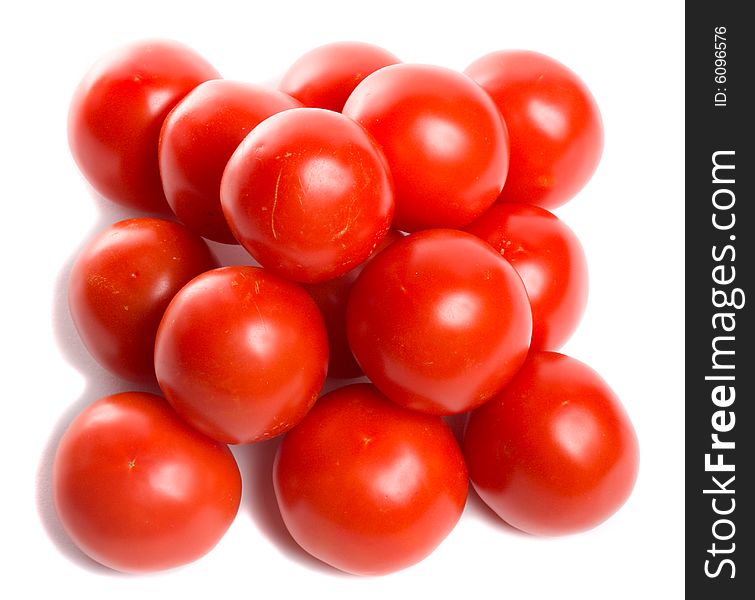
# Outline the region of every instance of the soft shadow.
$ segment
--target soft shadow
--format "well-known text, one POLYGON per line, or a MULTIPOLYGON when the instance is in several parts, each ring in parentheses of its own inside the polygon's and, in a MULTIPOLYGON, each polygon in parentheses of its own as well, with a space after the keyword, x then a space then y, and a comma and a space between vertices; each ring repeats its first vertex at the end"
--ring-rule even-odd
POLYGON ((451 430, 460 446, 462 446, 464 432, 468 418, 469 413, 468 412, 457 414, 444 416, 443 418, 446 422, 451 430))
MULTIPOLYGON (((68 536, 59 520, 54 506, 52 486, 52 476, 55 453, 61 438, 70 424, 83 409, 92 402, 103 396, 121 391, 132 391, 138 387, 125 385, 112 376, 112 384, 103 386, 97 385, 87 387, 80 397, 67 407, 57 422, 44 448, 37 470, 36 485, 36 501, 38 513, 42 524, 50 539, 62 555, 81 568, 104 575, 127 576, 126 574, 116 571, 97 562, 81 551, 68 536)), ((153 391, 146 389, 142 386, 143 391, 153 391)))
POLYGON ((259 264, 240 244, 225 244, 209 240, 205 240, 218 261, 223 266, 242 265, 259 266, 259 264))
MULTIPOLYGON (((90 558, 77 547, 62 527, 54 506, 52 487, 52 475, 55 453, 61 438, 70 424, 85 407, 103 396, 126 391, 144 391, 162 395, 156 381, 149 383, 135 383, 120 378, 110 373, 95 361, 81 342, 70 315, 67 299, 67 286, 72 265, 83 248, 96 234, 118 221, 138 217, 154 217, 176 220, 173 215, 138 212, 103 199, 90 188, 89 192, 98 210, 97 217, 76 248, 63 260, 55 281, 51 310, 51 323, 55 341, 64 360, 83 376, 85 384, 81 394, 61 410, 61 414, 48 438, 38 464, 35 496, 38 514, 47 535, 62 555, 81 568, 103 575, 129 576, 104 566, 90 558)), ((338 576, 350 576, 311 556, 298 545, 287 531, 279 511, 272 484, 272 466, 280 437, 272 440, 255 444, 232 447, 242 473, 244 484, 242 507, 261 531, 288 558, 311 569, 338 576)), ((242 246, 206 241, 221 265, 259 265, 242 246)), ((323 393, 354 382, 355 380, 327 381, 323 393)))
POLYGON ((521 537, 534 537, 529 534, 512 526, 499 517, 480 497, 474 488, 474 486, 470 483, 467 503, 465 508, 466 518, 471 518, 482 521, 488 526, 505 534, 521 537))
POLYGON ((64 530, 55 511, 52 490, 52 472, 55 453, 62 435, 73 420, 90 403, 106 395, 127 391, 144 391, 160 393, 156 382, 138 384, 121 379, 109 373, 94 360, 81 342, 70 315, 67 299, 67 286, 71 268, 78 254, 93 236, 112 224, 124 219, 147 216, 169 218, 166 214, 141 213, 121 207, 100 197, 90 188, 90 193, 98 210, 97 217, 75 250, 63 260, 54 284, 51 312, 51 322, 53 335, 61 355, 75 370, 83 375, 85 383, 82 393, 63 409, 46 443, 38 464, 36 482, 36 505, 43 526, 52 542, 64 556, 82 568, 102 574, 125 575, 98 563, 79 550, 64 530))
POLYGON ((369 379, 364 376, 347 379, 331 378, 331 377, 326 378, 325 382, 321 391, 320 396, 324 396, 326 394, 341 388, 356 384, 370 383, 369 379))
POLYGON ((332 567, 312 556, 299 546, 288 531, 279 510, 273 486, 273 466, 277 450, 283 437, 279 436, 270 440, 244 445, 233 446, 232 449, 241 469, 244 486, 242 494, 241 510, 248 514, 260 532, 270 540, 279 551, 289 559, 307 568, 334 576, 350 577, 350 575, 332 567))
POLYGON ((52 329, 58 347, 65 360, 86 377, 87 381, 101 379, 103 374, 108 375, 90 355, 79 338, 70 315, 67 299, 68 280, 73 263, 83 248, 97 234, 118 221, 136 217, 152 217, 169 218, 161 214, 138 213, 119 206, 100 198, 92 191, 93 196, 99 211, 96 219, 73 252, 64 259, 55 281, 52 302, 52 329))
MULTIPOLYGON (((490 527, 511 535, 519 536, 532 537, 527 533, 522 531, 512 526, 499 517, 480 497, 470 480, 468 491, 468 496, 465 511, 466 518, 470 518, 482 521, 490 527)), ((460 447, 463 447, 463 442, 464 434, 470 413, 462 413, 442 417, 446 422, 459 443, 460 447)))

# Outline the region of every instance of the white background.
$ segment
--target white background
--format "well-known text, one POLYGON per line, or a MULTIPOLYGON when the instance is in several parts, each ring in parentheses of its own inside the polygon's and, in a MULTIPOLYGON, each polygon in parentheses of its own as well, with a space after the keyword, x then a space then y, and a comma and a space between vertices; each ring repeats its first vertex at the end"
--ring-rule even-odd
POLYGON ((0 318, 2 381, 1 407, 0 597, 45 597, 68 590, 83 598, 245 597, 412 598, 418 596, 434 598, 679 598, 683 596, 684 509, 683 297, 684 3, 640 1, 621 5, 609 2, 551 1, 368 2, 319 0, 310 2, 167 2, 132 0, 128 2, 15 2, 0 10, 0 148, 2 227, 0 318), (71 325, 65 302, 66 277, 74 256, 89 235, 130 214, 94 197, 77 171, 66 145, 66 115, 72 90, 91 63, 114 46, 145 37, 172 37, 197 49, 228 78, 273 82, 297 56, 317 45, 348 38, 376 43, 410 62, 428 62, 461 69, 486 52, 507 48, 526 48, 548 53, 577 71, 591 88, 602 110, 607 137, 603 159, 593 180, 573 202, 555 211, 581 237, 592 277, 589 304, 580 329, 563 350, 596 368, 620 396, 634 422, 641 443, 641 471, 632 497, 613 518, 589 533, 556 539, 531 538, 503 526, 473 496, 458 526, 432 556, 414 567, 379 579, 344 576, 301 553, 282 529, 268 485, 272 445, 236 450, 245 480, 243 507, 229 532, 210 554, 190 566, 151 576, 123 576, 102 568, 79 553, 62 532, 51 507, 49 483, 52 454, 62 431, 84 405, 105 394, 133 388, 104 373, 84 352, 71 325))

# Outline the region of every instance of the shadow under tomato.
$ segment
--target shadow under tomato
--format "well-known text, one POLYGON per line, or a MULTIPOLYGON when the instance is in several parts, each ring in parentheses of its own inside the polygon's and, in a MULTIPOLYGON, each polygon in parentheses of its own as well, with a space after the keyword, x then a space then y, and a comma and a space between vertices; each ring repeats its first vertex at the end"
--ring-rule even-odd
POLYGON ((491 528, 501 531, 502 533, 521 537, 534 537, 529 534, 512 526, 502 519, 483 501, 470 482, 469 491, 464 518, 470 518, 482 521, 491 528))
MULTIPOLYGON (((64 530, 55 510, 52 487, 52 473, 55 454, 61 438, 70 424, 87 405, 104 396, 125 391, 144 391, 162 395, 156 381, 141 384, 122 379, 110 373, 96 362, 81 341, 70 315, 67 298, 69 274, 76 257, 93 236, 112 224, 125 219, 137 217, 156 217, 176 220, 172 215, 143 213, 118 206, 100 197, 90 188, 92 199, 98 209, 97 219, 75 249, 63 262, 54 283, 51 311, 51 324, 54 337, 61 355, 75 370, 83 375, 86 385, 77 399, 61 398, 61 414, 50 433, 38 463, 35 500, 40 520, 50 540, 64 557, 82 568, 101 575, 129 576, 97 563, 78 548, 64 530)), ((244 488, 240 513, 249 515, 259 530, 288 558, 309 568, 338 576, 349 576, 311 556, 298 545, 287 531, 280 514, 272 485, 272 466, 280 437, 272 440, 252 445, 232 447, 242 473, 244 488)), ((242 264, 259 266, 241 245, 229 245, 208 241, 208 245, 222 266, 242 264)), ((333 382, 326 391, 351 382, 333 382)))
POLYGON ((45 446, 37 468, 36 485, 36 505, 40 520, 49 538, 63 556, 80 567, 89 571, 104 575, 123 576, 127 575, 104 566, 91 558, 78 548, 65 531, 57 515, 54 505, 52 485, 52 473, 56 450, 62 436, 70 424, 86 406, 100 397, 119 390, 99 391, 88 386, 83 394, 65 410, 57 422, 45 446))
POLYGON ((332 567, 309 554, 299 546, 288 531, 279 510, 273 486, 273 465, 278 446, 283 438, 279 436, 270 440, 246 445, 231 446, 241 470, 244 483, 240 512, 248 515, 261 533, 287 558, 307 568, 333 576, 351 577, 352 576, 332 567))
MULTIPOLYGON (((77 399, 72 400, 61 398, 62 405, 68 401, 47 440, 38 464, 36 482, 36 505, 41 522, 50 539, 62 555, 83 568, 104 574, 125 575, 98 563, 79 550, 62 527, 54 507, 52 484, 52 473, 55 454, 61 438, 68 426, 87 405, 104 396, 125 391, 143 391, 162 395, 156 381, 144 383, 137 383, 119 378, 106 370, 91 356, 79 337, 70 314, 67 297, 68 280, 72 266, 84 246, 98 233, 118 221, 138 217, 155 217, 176 220, 167 214, 142 213, 119 206, 100 197, 90 188, 92 199, 98 209, 97 219, 75 249, 63 262, 54 283, 51 311, 51 324, 54 338, 63 359, 85 378, 85 387, 77 399)), ((256 264, 252 258, 242 247, 207 242, 221 264, 256 264)))
MULTIPOLYGON (((86 377, 87 385, 96 388, 114 388, 112 394, 116 391, 138 390, 151 391, 158 390, 157 384, 141 386, 114 376, 101 367, 89 353, 79 337, 70 314, 67 297, 68 282, 72 266, 82 249, 97 234, 115 223, 126 219, 144 217, 153 217, 177 221, 172 214, 140 212, 119 206, 100 197, 90 188, 90 193, 99 210, 97 219, 75 249, 65 260, 55 281, 52 302, 52 327, 55 340, 64 359, 86 377)), ((242 264, 259 265, 241 245, 228 245, 205 240, 220 264, 224 266, 242 264)))
POLYGON ((119 378, 102 368, 90 355, 78 336, 69 311, 67 297, 68 280, 73 263, 81 250, 95 234, 117 221, 137 216, 154 216, 158 215, 137 214, 100 198, 94 191, 90 190, 99 212, 96 220, 78 246, 64 261, 54 283, 51 316, 52 331, 61 355, 75 370, 84 376, 85 386, 79 397, 70 401, 61 397, 61 414, 47 440, 38 463, 36 482, 36 505, 41 522, 51 541, 64 556, 82 568, 102 574, 125 575, 98 563, 79 550, 62 527, 54 507, 52 484, 52 472, 56 449, 64 432, 79 413, 88 405, 103 396, 124 391, 137 391, 160 392, 157 383, 136 384, 119 378))

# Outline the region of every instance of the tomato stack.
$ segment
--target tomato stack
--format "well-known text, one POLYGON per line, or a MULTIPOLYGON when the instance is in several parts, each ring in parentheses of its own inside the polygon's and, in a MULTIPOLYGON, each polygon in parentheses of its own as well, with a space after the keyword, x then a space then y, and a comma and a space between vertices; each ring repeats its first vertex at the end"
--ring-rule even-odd
POLYGON ((419 562, 436 548, 459 521, 471 481, 482 500, 508 524, 535 535, 558 535, 588 530, 612 515, 630 495, 638 467, 638 443, 629 418, 608 385, 588 366, 557 351, 577 328, 587 300, 587 269, 582 247, 573 232, 550 211, 572 198, 592 176, 602 152, 602 124, 596 103, 579 77, 557 61, 532 51, 500 51, 481 57, 463 73, 437 66, 405 63, 380 47, 352 42, 326 45, 301 56, 282 77, 277 89, 225 79, 194 51, 173 41, 147 41, 117 50, 94 65, 75 92, 69 115, 69 143, 76 162, 97 193, 142 215, 114 224, 89 241, 71 269, 69 307, 82 341, 102 366, 128 381, 157 382, 162 395, 128 391, 96 400, 76 418, 61 439, 53 470, 54 500, 62 525, 85 554, 115 569, 134 573, 175 567, 201 557, 219 541, 239 511, 242 477, 227 444, 248 444, 282 435, 271 477, 283 521, 298 545, 337 569, 357 574, 385 574, 419 562), (220 265, 207 243, 241 244, 249 253, 248 265, 220 265), (451 415, 466 415, 460 444, 446 421, 451 415))

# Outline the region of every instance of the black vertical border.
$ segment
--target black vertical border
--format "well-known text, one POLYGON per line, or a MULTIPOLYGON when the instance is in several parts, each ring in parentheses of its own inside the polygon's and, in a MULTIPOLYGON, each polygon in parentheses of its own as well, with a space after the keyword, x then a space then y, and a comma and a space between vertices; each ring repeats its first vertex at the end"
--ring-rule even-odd
MULTIPOLYGON (((707 1, 686 3, 685 22, 685 258, 686 373, 685 378, 685 473, 686 497, 685 582, 687 595, 730 600, 755 598, 755 539, 752 514, 755 510, 755 429, 753 381, 755 377, 753 310, 755 306, 755 220, 753 216, 755 165, 752 148, 755 144, 755 97, 754 24, 745 15, 746 2, 707 1), (736 422, 732 432, 719 434, 722 439, 734 440, 736 449, 726 452, 726 462, 735 462, 734 473, 705 472, 705 454, 720 452, 711 449, 713 429, 711 420, 717 408, 710 398, 715 383, 704 380, 712 371, 712 338, 723 333, 713 329, 713 314, 725 310, 735 311, 736 325, 734 347, 736 400, 728 410, 734 410, 736 422), (714 185, 712 175, 712 154, 718 150, 735 150, 735 183, 727 186, 735 193, 736 226, 725 232, 717 231, 712 224, 714 185), (713 245, 721 250, 728 242, 737 248, 734 262, 724 261, 736 267, 736 280, 728 289, 741 288, 747 298, 741 310, 714 308, 712 301, 713 287, 712 270, 717 264, 712 255, 713 245), (726 26, 726 84, 715 81, 714 29, 726 26), (734 536, 728 541, 715 540, 713 529, 715 520, 728 518, 736 525, 734 536), (733 474, 737 478, 727 488, 736 490, 734 494, 705 494, 703 490, 715 489, 714 475, 723 483, 733 474), (733 496, 737 505, 730 515, 716 515, 711 502, 720 497, 718 508, 727 509, 733 496), (719 577, 708 577, 704 562, 709 559, 708 570, 714 573, 726 557, 735 561, 734 579, 730 565, 721 566, 719 577), (718 87, 725 88, 727 107, 716 107, 714 97, 718 87), (732 554, 711 554, 712 544, 725 550, 736 544, 732 554)), ((722 522, 717 532, 726 536, 728 525, 722 522)))

